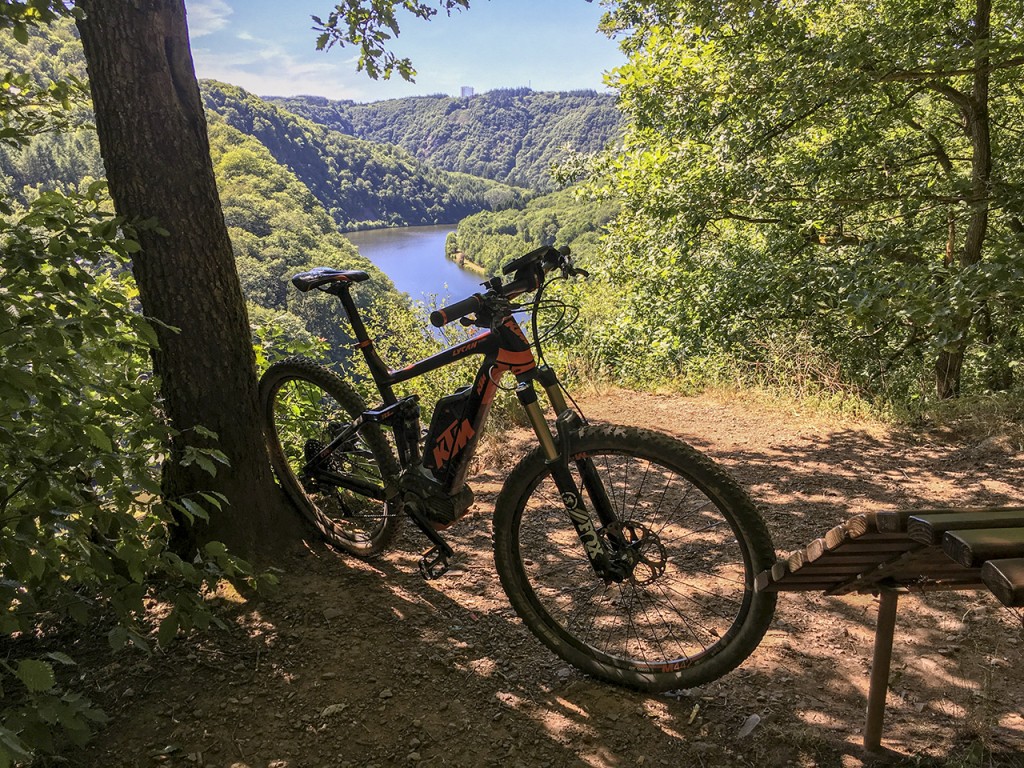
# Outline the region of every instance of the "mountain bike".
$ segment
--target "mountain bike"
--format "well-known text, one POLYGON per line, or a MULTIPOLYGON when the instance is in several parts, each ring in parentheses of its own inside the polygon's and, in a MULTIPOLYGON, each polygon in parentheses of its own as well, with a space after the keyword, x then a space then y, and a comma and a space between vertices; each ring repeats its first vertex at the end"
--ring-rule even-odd
POLYGON ((770 536, 752 500, 723 468, 692 447, 663 434, 633 427, 588 423, 543 356, 537 322, 545 288, 552 280, 586 276, 564 248, 541 247, 514 260, 473 295, 430 313, 435 328, 457 321, 481 332, 400 370, 389 370, 378 354, 353 300, 352 288, 369 277, 363 272, 320 267, 291 278, 299 291, 321 290, 340 299, 382 404, 369 409, 352 385, 337 373, 299 356, 272 365, 261 378, 260 395, 272 467, 288 496, 331 545, 362 558, 378 555, 391 544, 400 516, 409 517, 431 544, 418 563, 424 578, 437 578, 445 572, 453 552, 441 532, 468 511, 474 497, 466 481, 475 448, 506 373, 538 441, 508 475, 494 505, 493 544, 497 574, 512 606, 528 628, 557 655, 583 671, 607 681, 653 692, 692 687, 720 677, 740 664, 759 643, 774 613, 775 594, 753 592, 754 576, 776 560, 770 536), (483 357, 474 381, 438 401, 424 437, 417 395, 396 397, 393 387, 472 355, 483 357), (552 409, 554 430, 542 409, 535 384, 542 388, 552 409), (531 339, 515 317, 529 314, 531 339), (529 294, 534 299, 522 306, 515 299, 529 294))

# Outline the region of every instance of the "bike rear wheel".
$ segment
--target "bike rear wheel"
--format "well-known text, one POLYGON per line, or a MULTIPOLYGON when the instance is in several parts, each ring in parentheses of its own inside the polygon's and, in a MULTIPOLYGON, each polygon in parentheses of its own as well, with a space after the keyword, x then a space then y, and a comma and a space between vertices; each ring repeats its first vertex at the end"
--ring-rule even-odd
MULTIPOLYGON (((302 474, 304 465, 367 408, 352 386, 334 373, 306 358, 294 357, 272 365, 260 379, 260 398, 269 454, 274 471, 283 489, 298 509, 318 530, 330 544, 360 557, 371 557, 385 550, 396 532, 400 501, 380 501, 302 474)), ((390 446, 379 426, 367 423, 344 445, 338 447, 327 460, 325 468, 336 473, 353 477, 383 490, 387 482, 398 475, 398 465, 390 446)))
POLYGON ((494 525, 496 568, 509 600, 528 628, 555 653, 585 672, 611 682, 649 691, 694 687, 724 675, 745 660, 761 640, 772 618, 776 597, 773 593, 754 594, 754 575, 774 563, 774 550, 761 516, 745 491, 721 468, 692 447, 661 434, 635 428, 587 426, 574 435, 570 465, 580 489, 579 462, 592 462, 618 522, 602 528, 594 512, 594 500, 584 493, 600 537, 608 544, 610 528, 616 528, 630 544, 622 549, 634 564, 627 580, 607 584, 594 572, 539 448, 523 459, 510 475, 497 501, 494 525))

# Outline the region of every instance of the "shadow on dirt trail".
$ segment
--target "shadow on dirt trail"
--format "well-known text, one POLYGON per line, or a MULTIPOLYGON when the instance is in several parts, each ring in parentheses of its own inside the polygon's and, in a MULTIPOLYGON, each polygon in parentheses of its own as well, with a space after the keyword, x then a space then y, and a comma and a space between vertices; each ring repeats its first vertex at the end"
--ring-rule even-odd
MULTIPOLYGON (((452 570, 438 581, 424 582, 415 567, 423 541, 406 526, 394 552, 367 564, 315 546, 288 560, 281 589, 266 599, 224 596, 232 631, 209 634, 161 656, 112 659, 97 647, 82 671, 114 722, 87 751, 68 755, 71 763, 85 766, 303 768, 326 766, 558 766, 857 766, 876 608, 872 596, 829 598, 808 594, 782 594, 775 622, 759 648, 739 670, 698 689, 651 696, 598 683, 576 672, 541 645, 514 616, 493 570, 490 521, 495 492, 529 436, 516 433, 491 450, 486 467, 474 484, 478 498, 473 512, 449 532, 458 554, 452 570)), ((1015 457, 931 444, 872 425, 839 424, 756 406, 697 398, 612 393, 583 403, 591 418, 655 427, 689 441, 729 467, 761 504, 779 551, 795 548, 859 511, 910 506, 1020 503, 1024 472, 1015 457)), ((1024 679, 1021 619, 980 592, 902 598, 884 742, 909 756, 907 765, 1024 766, 1024 679)))

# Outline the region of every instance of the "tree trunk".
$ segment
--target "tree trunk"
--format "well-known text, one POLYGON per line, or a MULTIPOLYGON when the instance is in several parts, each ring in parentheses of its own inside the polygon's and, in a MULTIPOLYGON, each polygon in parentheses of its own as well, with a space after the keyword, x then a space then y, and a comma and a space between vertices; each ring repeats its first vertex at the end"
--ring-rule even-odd
MULTIPOLYGON (((983 248, 988 229, 992 164, 989 110, 990 59, 988 52, 990 32, 991 0, 977 0, 972 41, 975 51, 974 72, 971 96, 968 108, 964 110, 967 134, 972 146, 971 185, 970 199, 971 211, 959 264, 962 269, 981 263, 983 256, 983 248)), ((942 351, 936 361, 935 372, 936 393, 942 399, 959 396, 961 386, 961 376, 973 317, 968 315, 958 319, 956 330, 961 338, 954 347, 942 351)))
POLYGON ((298 526, 287 513, 268 466, 258 414, 255 362, 247 314, 215 182, 202 103, 192 63, 183 0, 79 0, 85 15, 78 23, 86 57, 100 145, 110 189, 118 213, 130 222, 153 218, 168 236, 146 228, 138 233, 142 249, 131 262, 144 314, 156 319, 160 347, 153 355, 154 371, 160 378, 166 416, 176 432, 162 482, 165 499, 177 499, 201 491, 218 491, 229 500, 223 510, 210 509, 210 523, 177 531, 177 541, 192 544, 219 539, 243 556, 271 552, 298 526), (180 462, 188 446, 211 446, 195 429, 198 425, 218 433, 215 445, 228 456, 230 467, 219 466, 216 477, 180 462))

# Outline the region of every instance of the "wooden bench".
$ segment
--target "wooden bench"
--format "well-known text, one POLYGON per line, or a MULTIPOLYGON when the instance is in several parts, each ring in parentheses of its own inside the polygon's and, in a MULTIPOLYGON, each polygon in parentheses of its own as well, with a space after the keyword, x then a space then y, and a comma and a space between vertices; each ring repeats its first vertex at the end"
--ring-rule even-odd
POLYGON ((868 753, 880 751, 895 624, 899 593, 914 591, 988 589, 1007 607, 1024 607, 1024 506, 980 509, 937 509, 868 513, 853 517, 758 575, 754 587, 759 591, 822 591, 826 594, 878 593, 880 600, 871 668, 863 744, 868 753))

